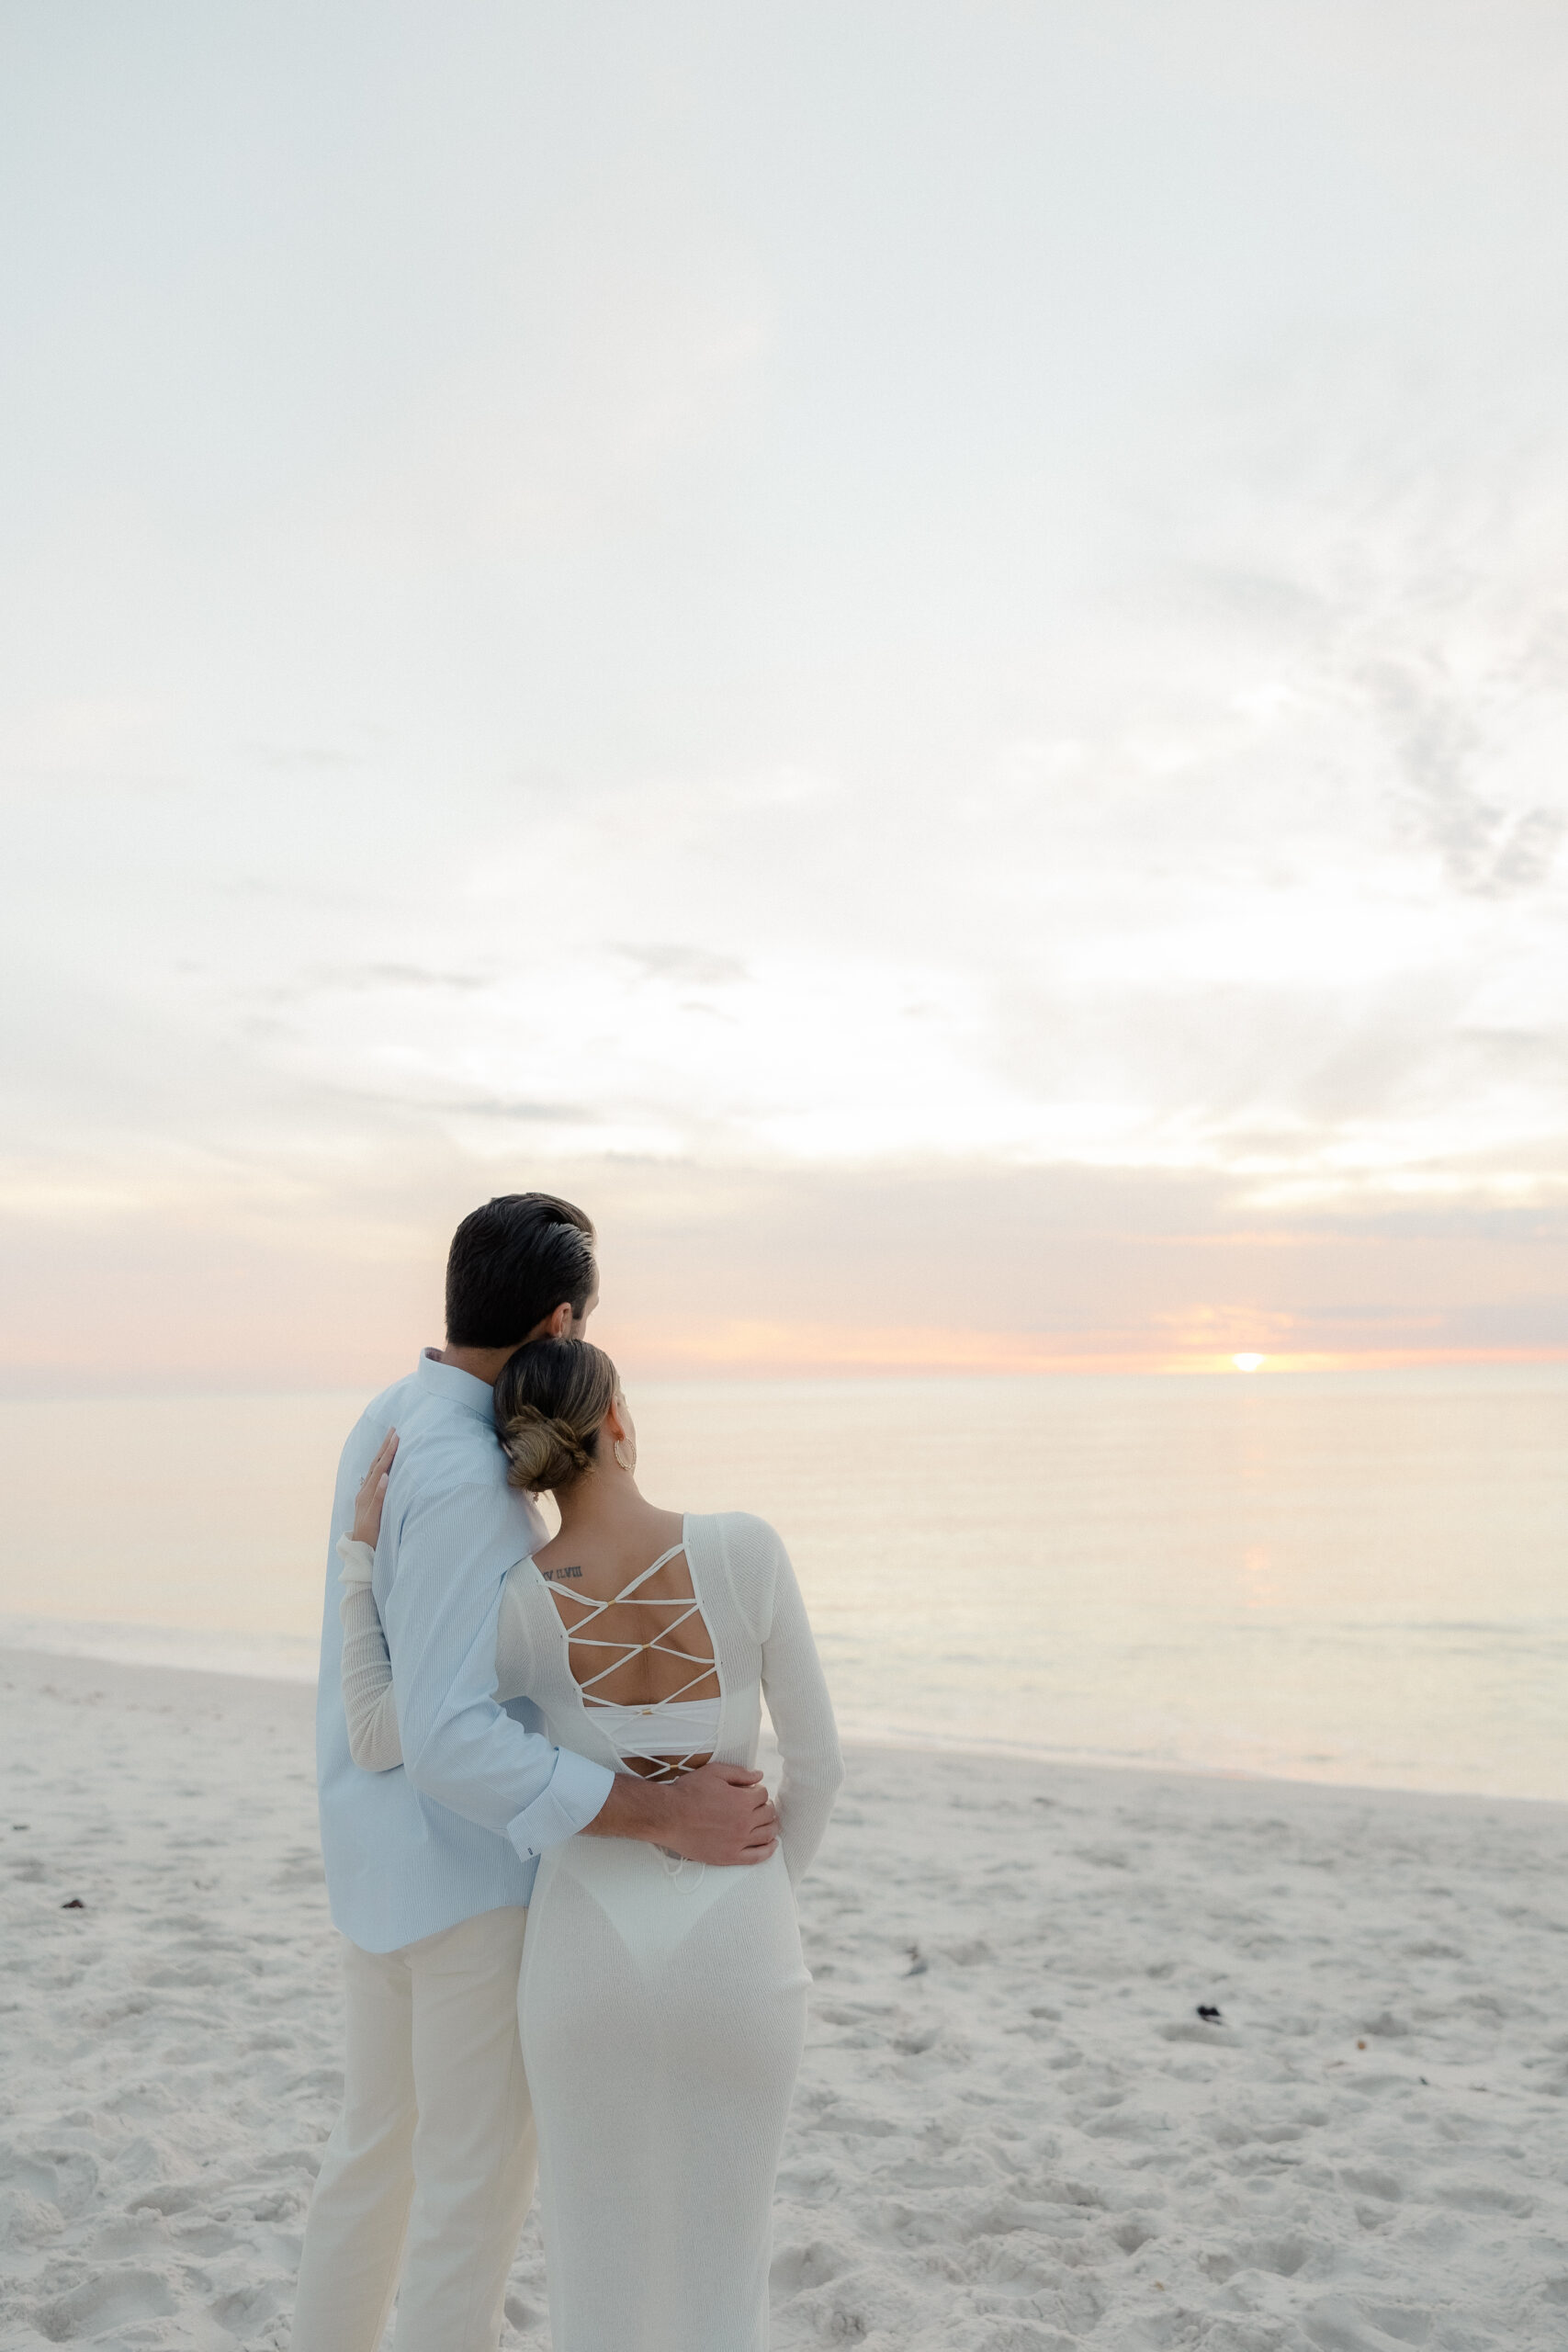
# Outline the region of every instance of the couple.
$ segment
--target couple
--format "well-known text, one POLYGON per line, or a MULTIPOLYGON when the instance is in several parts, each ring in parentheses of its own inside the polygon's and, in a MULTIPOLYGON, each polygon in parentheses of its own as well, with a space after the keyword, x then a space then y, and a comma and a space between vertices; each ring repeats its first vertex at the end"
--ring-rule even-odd
POLYGON ((292 2352, 376 2352, 400 2281, 397 2352, 495 2352, 514 2246, 539 2175, 555 2352, 761 2352, 766 2344, 770 2202, 804 2030, 807 1984, 792 1889, 820 1839, 841 1774, 831 1707, 789 1560, 772 1528, 740 1512, 683 1517, 647 1504, 636 1486, 636 1430, 612 1363, 581 1336, 598 1295, 593 1227, 582 1211, 545 1194, 495 1199, 459 1226, 447 1262, 446 1342, 370 1405, 345 1445, 336 1487, 318 1717, 321 1825, 332 1916, 343 1934, 347 2031, 344 2110, 328 2143, 305 2230, 292 2352), (776 1811, 754 1765, 764 1694, 784 1762, 776 1811), (552 1492, 562 1521, 552 1540, 530 1498, 552 1492))

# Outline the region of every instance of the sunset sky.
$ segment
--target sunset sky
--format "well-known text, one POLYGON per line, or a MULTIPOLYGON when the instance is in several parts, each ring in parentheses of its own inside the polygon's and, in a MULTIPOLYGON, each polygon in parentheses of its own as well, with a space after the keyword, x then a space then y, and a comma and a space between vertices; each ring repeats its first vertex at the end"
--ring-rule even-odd
POLYGON ((604 1227, 606 1340, 644 1371, 1215 1365, 1249 1348, 1281 1364, 1568 1353, 1568 23, 1559 0, 629 0, 624 5, 11 1, 0 20, 0 406, 5 1099, 0 1205, 6 1387, 316 1385, 389 1377, 438 1327, 440 1263, 456 1217, 490 1193, 542 1184, 581 1199, 604 1227))

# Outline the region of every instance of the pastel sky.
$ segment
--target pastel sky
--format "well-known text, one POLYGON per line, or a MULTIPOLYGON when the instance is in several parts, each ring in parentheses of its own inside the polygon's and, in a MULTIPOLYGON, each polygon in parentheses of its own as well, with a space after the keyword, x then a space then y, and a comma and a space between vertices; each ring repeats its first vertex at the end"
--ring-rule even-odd
POLYGON ((763 0, 576 5, 12 0, 0 19, 0 453, 5 1116, 0 1214, 7 1385, 370 1381, 439 1329, 439 1264, 455 1218, 491 1192, 545 1184, 581 1198, 604 1227, 606 1339, 644 1370, 1213 1364, 1249 1348, 1287 1364, 1568 1352, 1568 24, 1559 0, 763 0))

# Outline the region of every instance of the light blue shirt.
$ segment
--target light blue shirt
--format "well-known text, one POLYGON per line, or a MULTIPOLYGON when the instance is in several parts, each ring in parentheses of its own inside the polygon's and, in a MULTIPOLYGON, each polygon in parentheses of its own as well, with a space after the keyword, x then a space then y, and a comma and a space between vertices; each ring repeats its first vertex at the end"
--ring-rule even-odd
POLYGON ((530 1722, 525 1700, 504 1709, 494 1701, 497 1615, 506 1572, 546 1540, 538 1512, 505 1481, 505 1459, 495 1434, 491 1387, 425 1352, 413 1374, 378 1396, 352 1431, 341 1458, 330 1534, 317 1723, 318 1781, 322 1849, 332 1915, 341 1932, 367 1951, 391 1951, 490 1909, 527 1904, 542 1850, 581 1830, 601 1810, 615 1778, 605 1766, 553 1746, 530 1722), (339 1564, 332 1546, 351 1527, 357 1487, 389 1426, 400 1439, 388 1489, 372 1585, 387 1634, 405 1765, 385 1773, 364 1771, 352 1762, 342 1698, 339 1564))

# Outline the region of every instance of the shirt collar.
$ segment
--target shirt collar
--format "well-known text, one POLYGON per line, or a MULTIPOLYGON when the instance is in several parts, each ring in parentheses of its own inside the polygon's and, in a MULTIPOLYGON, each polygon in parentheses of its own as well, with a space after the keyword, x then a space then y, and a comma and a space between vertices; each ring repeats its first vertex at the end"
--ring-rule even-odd
POLYGON ((450 1404, 479 1418, 493 1430, 493 1391, 491 1385, 457 1367, 437 1362, 438 1351, 429 1347, 422 1351, 415 1375, 423 1389, 440 1396, 450 1404))

